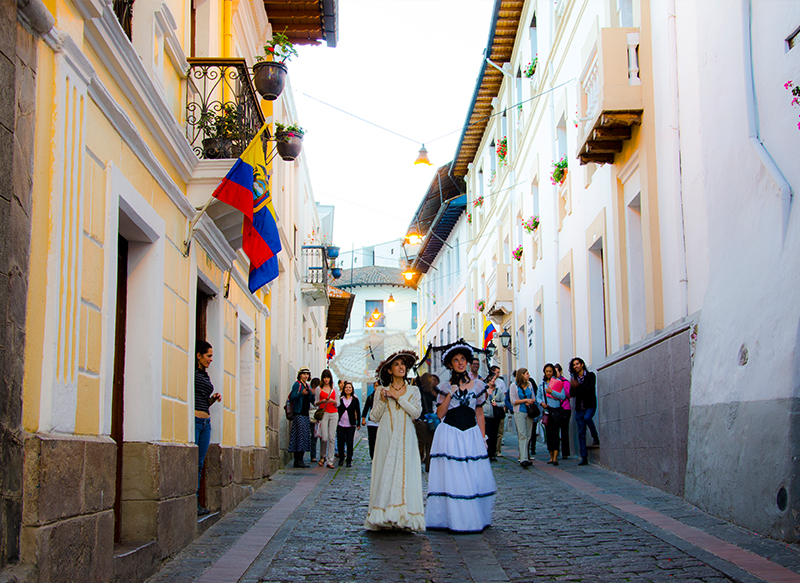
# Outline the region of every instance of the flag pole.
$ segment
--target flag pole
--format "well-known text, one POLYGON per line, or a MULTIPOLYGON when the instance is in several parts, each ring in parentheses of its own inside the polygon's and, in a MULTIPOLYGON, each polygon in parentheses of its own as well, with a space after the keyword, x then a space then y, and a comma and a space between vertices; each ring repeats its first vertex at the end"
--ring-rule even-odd
POLYGON ((184 243, 184 251, 183 256, 188 258, 191 243, 194 233, 194 228, 202 216, 207 210, 214 198, 213 193, 207 201, 196 213, 189 223, 184 243))

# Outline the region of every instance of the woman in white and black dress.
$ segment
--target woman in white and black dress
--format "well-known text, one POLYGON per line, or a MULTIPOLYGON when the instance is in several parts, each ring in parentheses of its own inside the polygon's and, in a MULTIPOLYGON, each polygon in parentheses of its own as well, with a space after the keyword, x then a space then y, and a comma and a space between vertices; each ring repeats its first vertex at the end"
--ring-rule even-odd
POLYGON ((445 350, 442 357, 442 364, 451 371, 450 379, 441 383, 438 388, 437 413, 443 420, 435 432, 432 446, 426 515, 426 528, 431 529, 442 529, 463 533, 480 532, 491 524, 496 488, 487 450, 485 431, 485 422, 482 406, 486 398, 486 387, 480 379, 472 379, 468 371, 468 363, 472 360, 473 350, 465 343, 457 342, 445 350))

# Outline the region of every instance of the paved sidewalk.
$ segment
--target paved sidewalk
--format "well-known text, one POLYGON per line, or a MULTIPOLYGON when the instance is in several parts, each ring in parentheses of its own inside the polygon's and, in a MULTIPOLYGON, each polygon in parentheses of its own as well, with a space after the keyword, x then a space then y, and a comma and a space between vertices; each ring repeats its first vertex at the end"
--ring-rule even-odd
POLYGON ((800 583, 800 551, 797 546, 774 542, 705 514, 679 498, 595 466, 577 467, 577 460, 562 461, 556 469, 544 462, 546 455, 539 455, 532 468, 522 469, 516 462, 516 438, 507 435, 502 457, 493 466, 498 487, 493 526, 479 535, 452 535, 438 531, 416 534, 365 531, 362 526, 368 502, 370 463, 365 436, 358 434, 353 468, 281 470, 233 512, 226 516, 150 578, 151 583, 229 582, 262 583, 297 581, 326 582, 365 581, 420 581, 443 582, 487 581, 682 582, 722 583, 726 581, 800 583))

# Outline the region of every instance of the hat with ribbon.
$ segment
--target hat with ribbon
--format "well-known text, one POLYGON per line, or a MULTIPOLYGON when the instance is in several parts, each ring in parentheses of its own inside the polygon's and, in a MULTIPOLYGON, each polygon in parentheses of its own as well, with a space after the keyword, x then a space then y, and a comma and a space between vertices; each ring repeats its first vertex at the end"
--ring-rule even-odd
POLYGON ((399 359, 402 359, 406 366, 406 373, 408 373, 419 358, 414 351, 408 350, 401 350, 392 354, 379 364, 376 370, 376 380, 385 386, 391 379, 391 366, 393 362, 399 359))
POLYGON ((448 369, 452 369, 451 362, 452 358, 457 354, 463 354, 469 363, 473 359, 474 353, 472 347, 460 340, 445 348, 441 358, 442 365, 448 369))

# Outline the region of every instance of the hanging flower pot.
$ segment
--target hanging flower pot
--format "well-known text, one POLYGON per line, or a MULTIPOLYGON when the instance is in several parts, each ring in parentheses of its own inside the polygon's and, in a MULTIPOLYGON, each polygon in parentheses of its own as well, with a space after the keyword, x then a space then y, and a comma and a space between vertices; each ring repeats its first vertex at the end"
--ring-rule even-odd
POLYGON ((327 249, 328 257, 333 259, 338 258, 339 254, 340 248, 336 246, 329 246, 327 249))
POLYGON ((335 279, 341 278, 342 272, 341 268, 336 267, 331 270, 332 277, 335 279))
POLYGON ((303 134, 299 134, 294 132, 276 132, 276 144, 279 156, 285 161, 293 161, 299 156, 302 149, 302 144, 303 134))
POLYGON ((281 62, 267 61, 262 61, 257 63, 253 66, 254 82, 256 89, 265 100, 274 101, 279 97, 285 86, 286 77, 288 70, 287 66, 281 62))

